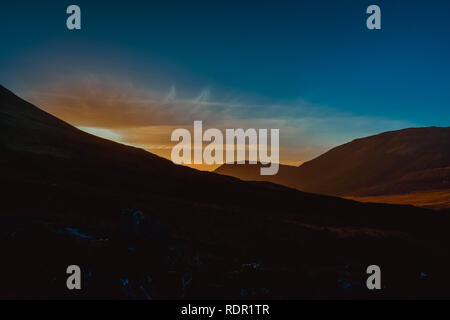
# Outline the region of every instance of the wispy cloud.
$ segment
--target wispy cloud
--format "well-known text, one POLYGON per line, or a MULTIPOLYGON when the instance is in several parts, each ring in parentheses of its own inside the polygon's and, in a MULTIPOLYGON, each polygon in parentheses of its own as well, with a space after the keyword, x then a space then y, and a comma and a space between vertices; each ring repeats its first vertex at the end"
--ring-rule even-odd
POLYGON ((165 92, 157 92, 126 81, 113 81, 108 78, 100 78, 91 76, 68 81, 57 81, 34 89, 27 94, 30 100, 47 111, 87 131, 121 142, 143 147, 162 156, 168 157, 173 144, 170 140, 171 131, 181 127, 190 128, 195 120, 202 120, 205 128, 212 127, 221 129, 230 128, 280 128, 280 158, 282 163, 297 164, 310 159, 339 144, 361 137, 385 131, 399 129, 414 125, 405 121, 343 113, 329 107, 313 105, 303 100, 287 103, 277 103, 266 101, 256 101, 242 96, 236 97, 221 98, 209 87, 199 90, 198 94, 180 94, 174 85, 165 92))

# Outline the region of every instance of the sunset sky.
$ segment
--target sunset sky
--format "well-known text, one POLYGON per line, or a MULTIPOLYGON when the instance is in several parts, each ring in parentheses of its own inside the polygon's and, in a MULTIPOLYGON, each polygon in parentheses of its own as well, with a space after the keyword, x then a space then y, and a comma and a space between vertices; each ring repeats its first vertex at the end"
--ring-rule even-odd
POLYGON ((170 134, 174 128, 190 128, 195 120, 202 120, 205 128, 280 128, 281 163, 299 164, 320 154, 332 147, 360 137, 391 130, 414 126, 448 126, 450 115, 450 17, 450 1, 442 0, 420 1, 319 1, 131 1, 17 1, 2 4, 0 12, 0 83, 45 110, 86 131, 121 142, 141 147, 168 158, 171 149, 170 134), (376 3, 382 8, 382 31, 368 31, 365 24, 367 6, 376 3), (82 12, 82 31, 69 31, 66 27, 66 7, 71 4, 80 5, 82 12))

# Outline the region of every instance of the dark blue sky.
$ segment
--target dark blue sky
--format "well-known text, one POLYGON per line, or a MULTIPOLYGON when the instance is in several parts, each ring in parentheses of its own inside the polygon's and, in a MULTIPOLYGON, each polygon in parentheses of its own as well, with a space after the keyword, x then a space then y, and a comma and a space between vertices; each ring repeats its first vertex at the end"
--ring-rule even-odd
POLYGON ((17 1, 2 4, 0 15, 1 35, 0 66, 0 83, 21 93, 44 81, 53 73, 66 74, 99 71, 116 72, 142 82, 158 79, 158 85, 162 89, 174 85, 189 92, 209 85, 222 95, 239 93, 257 99, 287 104, 300 100, 358 116, 367 116, 404 121, 417 125, 449 125, 450 109, 450 0, 418 0, 362 1, 351 0, 269 1, 228 0, 224 1, 83 1, 17 1), (69 4, 78 4, 82 10, 82 31, 68 31, 65 27, 66 9, 69 4), (380 5, 382 12, 382 31, 368 31, 365 25, 367 16, 365 10, 370 3, 380 5))

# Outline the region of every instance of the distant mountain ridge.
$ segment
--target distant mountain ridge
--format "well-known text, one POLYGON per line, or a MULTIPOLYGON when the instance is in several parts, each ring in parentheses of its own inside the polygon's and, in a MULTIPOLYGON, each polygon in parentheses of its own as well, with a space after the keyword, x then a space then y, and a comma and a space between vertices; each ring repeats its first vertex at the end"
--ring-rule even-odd
POLYGON ((279 174, 271 177, 259 176, 257 166, 224 165, 218 168, 215 172, 241 178, 245 180, 266 180, 308 192, 341 196, 366 196, 398 194, 424 190, 443 189, 450 189, 450 127, 427 127, 425 128, 412 128, 387 132, 372 136, 355 140, 332 149, 324 154, 297 167, 281 166, 279 174))

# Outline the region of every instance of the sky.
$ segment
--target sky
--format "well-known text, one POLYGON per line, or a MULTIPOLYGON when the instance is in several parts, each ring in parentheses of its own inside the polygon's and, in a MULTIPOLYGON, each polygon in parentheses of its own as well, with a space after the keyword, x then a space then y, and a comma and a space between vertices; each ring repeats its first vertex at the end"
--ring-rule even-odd
POLYGON ((296 165, 313 158, 333 147, 354 139, 390 130, 422 126, 448 126, 450 117, 450 0, 370 1, 345 0, 271 1, 235 0, 193 1, 84 1, 16 1, 2 5, 0 12, 0 84, 4 86, 49 112, 86 131, 121 142, 141 147, 168 158, 171 149, 170 134, 174 128, 190 128, 195 120, 202 120, 205 128, 280 128, 281 162, 296 165), (71 3, 80 6, 82 14, 82 30, 71 31, 66 28, 66 9, 71 3), (375 3, 381 8, 382 30, 366 29, 366 7, 375 3))

